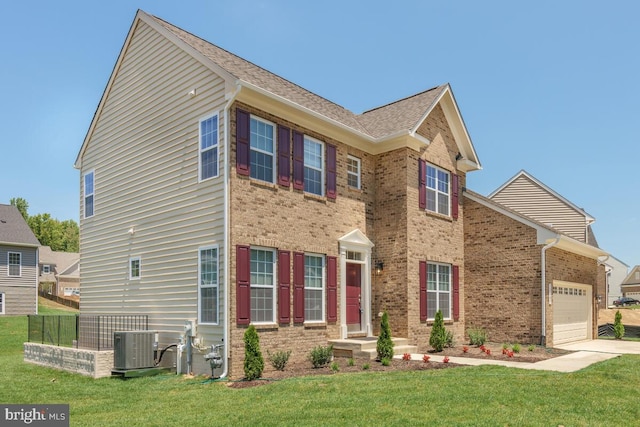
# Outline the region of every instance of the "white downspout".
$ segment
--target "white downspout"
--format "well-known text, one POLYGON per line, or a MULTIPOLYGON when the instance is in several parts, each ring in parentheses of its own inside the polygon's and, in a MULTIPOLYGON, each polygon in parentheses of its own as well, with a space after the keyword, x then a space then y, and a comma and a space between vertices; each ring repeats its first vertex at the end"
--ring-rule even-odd
MULTIPOLYGON (((606 267, 605 263, 610 259, 610 255, 606 255, 602 260, 599 256, 597 260, 597 264, 598 266, 603 265, 605 265, 605 296, 604 294, 605 308, 609 307, 608 306, 609 283, 609 281, 606 269, 606 267)), ((598 303, 598 305, 598 311, 600 308, 598 303)), ((597 289, 597 285, 596 283, 596 287, 597 289)), ((597 295, 596 293, 596 297, 597 299, 597 295)))
POLYGON ((546 250, 558 244, 560 237, 558 236, 554 241, 548 244, 542 248, 541 253, 541 319, 541 345, 546 347, 546 299, 545 295, 546 281, 546 250))
POLYGON ((228 311, 230 303, 230 273, 229 275, 230 263, 229 232, 229 197, 230 192, 229 188, 230 184, 229 179, 230 169, 229 165, 230 153, 230 123, 229 110, 232 104, 235 100, 241 89, 241 85, 237 82, 235 90, 228 99, 224 107, 224 119, 225 123, 224 134, 225 159, 224 164, 224 271, 225 293, 223 314, 225 321, 223 338, 224 342, 224 369, 219 378, 224 378, 228 375, 229 353, 229 332, 230 328, 229 321, 230 317, 228 311))

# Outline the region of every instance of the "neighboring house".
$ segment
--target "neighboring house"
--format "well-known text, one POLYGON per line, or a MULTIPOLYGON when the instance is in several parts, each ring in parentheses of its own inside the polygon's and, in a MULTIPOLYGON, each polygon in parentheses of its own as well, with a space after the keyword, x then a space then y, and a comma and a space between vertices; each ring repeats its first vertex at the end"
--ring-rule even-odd
POLYGON ((622 296, 634 298, 640 300, 640 265, 635 265, 626 278, 622 281, 621 286, 622 296))
POLYGON ((604 261, 606 268, 606 302, 608 307, 613 306, 613 301, 623 296, 622 284, 628 276, 629 266, 620 260, 613 256, 611 256, 604 261))
POLYGON ((38 261, 38 249, 40 244, 16 206, 0 204, 0 315, 37 314, 38 303, 38 275, 37 271, 38 261))
POLYGON ((71 299, 78 301, 80 293, 79 282, 79 253, 52 251, 50 247, 46 246, 41 246, 39 252, 39 289, 54 295, 71 299))
POLYGON ((602 262, 608 258, 608 254, 591 243, 596 242, 589 229, 594 219, 527 173, 523 171, 487 198, 468 190, 464 191, 465 213, 465 291, 468 295, 465 304, 467 326, 473 325, 486 328, 492 341, 533 343, 550 346, 597 337, 597 317, 598 301, 604 297, 605 283, 605 270, 602 262))
MULTIPOLYGON (((75 163, 81 174, 80 264, 83 313, 148 314, 151 328, 160 331, 160 346, 178 342, 186 321, 194 321, 196 338, 208 345, 224 341, 230 375, 241 376, 244 353, 243 335, 249 323, 257 327, 263 351, 294 350, 292 358, 305 359, 313 347, 335 339, 374 335, 379 327, 379 313, 388 310, 393 336, 405 338, 426 351, 435 311, 441 309, 449 329, 462 341, 465 330, 463 216, 458 192, 466 183, 466 173, 481 168, 450 87, 446 84, 358 115, 164 21, 138 11, 75 163)), ((211 372, 201 356, 194 358, 193 372, 211 372)))

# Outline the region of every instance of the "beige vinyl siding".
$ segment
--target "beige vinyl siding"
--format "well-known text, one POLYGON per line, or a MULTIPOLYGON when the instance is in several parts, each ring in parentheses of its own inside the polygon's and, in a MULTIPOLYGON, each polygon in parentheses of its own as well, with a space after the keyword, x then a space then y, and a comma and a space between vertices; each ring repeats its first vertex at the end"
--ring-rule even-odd
POLYGON ((2 245, 0 248, 0 293, 4 293, 4 297, 5 315, 36 314, 37 306, 37 249, 2 245), (16 252, 21 253, 21 274, 19 277, 13 276, 8 276, 8 252, 16 252))
POLYGON ((520 176, 500 191, 491 197, 491 199, 535 220, 550 226, 566 235, 582 242, 586 242, 586 222, 585 215, 576 210, 526 177, 520 176))
MULTIPOLYGON (((81 313, 146 314, 150 316, 150 328, 161 331, 160 344, 174 342, 183 330, 184 321, 198 319, 198 247, 217 244, 220 252, 220 284, 224 284, 224 230, 223 133, 224 81, 141 21, 133 34, 114 77, 82 159, 81 176, 88 171, 95 170, 94 217, 81 220, 81 313), (219 112, 219 177, 199 182, 199 119, 219 112), (141 279, 129 280, 129 257, 141 257, 141 279), (190 97, 188 93, 195 88, 198 96, 190 97)), ((221 313, 219 326, 198 326, 198 335, 210 344, 222 339, 224 318, 221 313)), ((225 288, 220 285, 219 298, 221 311, 225 288)))

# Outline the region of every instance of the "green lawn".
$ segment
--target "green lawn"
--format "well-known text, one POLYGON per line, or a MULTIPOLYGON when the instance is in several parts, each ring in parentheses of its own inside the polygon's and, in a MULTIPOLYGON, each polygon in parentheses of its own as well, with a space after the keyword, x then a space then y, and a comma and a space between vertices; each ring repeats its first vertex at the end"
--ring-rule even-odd
POLYGON ((260 387, 230 390, 224 383, 167 375, 126 380, 111 378, 96 380, 78 375, 22 363, 22 342, 26 339, 27 317, 1 317, 0 322, 0 365, 3 370, 0 381, 0 403, 69 403, 71 426, 152 426, 175 425, 193 426, 262 425, 330 426, 417 425, 470 426, 604 426, 637 425, 640 421, 640 356, 623 356, 595 365, 576 373, 564 374, 485 366, 426 371, 383 373, 368 372, 299 378, 269 383, 260 387))

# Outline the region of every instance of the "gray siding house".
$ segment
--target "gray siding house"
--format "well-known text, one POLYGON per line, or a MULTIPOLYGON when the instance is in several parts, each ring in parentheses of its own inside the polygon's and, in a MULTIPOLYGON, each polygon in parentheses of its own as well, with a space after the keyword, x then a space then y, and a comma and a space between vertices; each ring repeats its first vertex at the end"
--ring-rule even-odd
POLYGON ((0 204, 0 315, 37 314, 38 264, 38 249, 40 244, 19 211, 15 206, 0 204))

